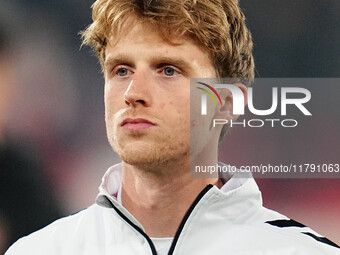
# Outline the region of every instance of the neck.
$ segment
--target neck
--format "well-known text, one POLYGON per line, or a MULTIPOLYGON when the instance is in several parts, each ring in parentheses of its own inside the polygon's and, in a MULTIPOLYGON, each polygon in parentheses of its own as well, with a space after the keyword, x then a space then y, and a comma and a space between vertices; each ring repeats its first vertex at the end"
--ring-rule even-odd
POLYGON ((174 236, 181 221, 191 204, 206 185, 211 184, 221 186, 218 178, 190 178, 190 160, 187 159, 182 161, 178 161, 174 164, 161 167, 153 171, 140 168, 123 163, 122 190, 122 201, 125 207, 143 226, 147 234, 152 237, 170 237, 174 236))

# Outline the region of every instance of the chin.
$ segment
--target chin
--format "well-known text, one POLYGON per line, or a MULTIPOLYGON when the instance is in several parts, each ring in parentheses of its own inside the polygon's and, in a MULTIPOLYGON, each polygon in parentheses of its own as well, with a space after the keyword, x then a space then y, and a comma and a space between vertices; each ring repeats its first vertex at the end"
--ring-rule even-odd
POLYGON ((172 161, 177 161, 181 157, 189 152, 189 144, 188 146, 168 144, 152 143, 135 142, 122 146, 116 147, 115 150, 120 157, 123 161, 130 165, 148 167, 154 167, 158 166, 165 165, 172 161))

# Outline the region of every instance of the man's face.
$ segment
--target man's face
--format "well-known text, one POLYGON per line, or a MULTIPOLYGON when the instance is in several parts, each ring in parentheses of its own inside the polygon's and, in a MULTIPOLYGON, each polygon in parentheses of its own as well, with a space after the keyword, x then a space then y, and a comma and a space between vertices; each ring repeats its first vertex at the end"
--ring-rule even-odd
POLYGON ((112 147, 125 162, 132 165, 156 165, 190 156, 190 77, 214 77, 215 73, 207 52, 186 37, 174 38, 175 44, 165 41, 153 26, 139 23, 126 23, 116 37, 115 41, 110 40, 105 50, 105 107, 106 123, 108 138, 112 147))

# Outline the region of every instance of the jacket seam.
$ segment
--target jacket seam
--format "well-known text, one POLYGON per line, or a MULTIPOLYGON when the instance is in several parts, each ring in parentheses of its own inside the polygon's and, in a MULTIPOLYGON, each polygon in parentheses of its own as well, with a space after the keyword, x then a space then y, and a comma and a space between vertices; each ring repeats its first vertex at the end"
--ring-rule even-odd
POLYGON ((168 255, 173 255, 174 252, 178 241, 181 234, 189 218, 196 207, 196 206, 202 199, 206 194, 213 186, 214 185, 209 184, 202 190, 191 205, 186 213, 183 218, 177 230, 172 243, 168 252, 168 255))
POLYGON ((153 243, 149 236, 138 226, 135 224, 126 216, 117 208, 116 207, 107 197, 106 198, 112 206, 113 208, 120 217, 124 220, 138 232, 146 239, 148 243, 152 253, 152 255, 157 255, 157 252, 153 243))

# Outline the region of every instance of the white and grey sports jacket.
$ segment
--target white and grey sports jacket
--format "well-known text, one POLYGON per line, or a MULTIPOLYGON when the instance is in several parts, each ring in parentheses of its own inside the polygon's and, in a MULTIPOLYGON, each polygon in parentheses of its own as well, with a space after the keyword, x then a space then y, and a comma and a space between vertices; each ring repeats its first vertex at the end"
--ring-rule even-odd
MULTIPOLYGON (((309 228, 276 212, 263 207, 261 194, 253 178, 242 179, 232 177, 220 190, 215 186, 209 185, 204 188, 190 207, 183 219, 171 244, 168 254, 195 255, 331 255, 340 255, 340 247, 315 232, 309 228)), ((19 240, 4 255, 126 255, 146 254, 153 255, 158 254, 150 238, 145 232, 142 225, 117 201, 116 195, 121 184, 121 165, 119 164, 110 168, 104 176, 96 203, 88 208, 74 215, 63 218, 36 232, 19 240)))

